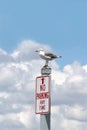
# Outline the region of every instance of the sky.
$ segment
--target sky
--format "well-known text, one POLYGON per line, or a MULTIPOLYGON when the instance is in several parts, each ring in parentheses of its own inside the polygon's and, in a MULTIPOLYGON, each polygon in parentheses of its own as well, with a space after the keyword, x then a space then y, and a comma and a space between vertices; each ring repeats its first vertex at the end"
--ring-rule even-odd
POLYGON ((86 33, 87 35, 87 1, 85 0, 50 0, 46 0, 42 1, 40 0, 34 1, 36 0, 14 0, 16 1, 8 0, 0 1, 0 129, 5 130, 33 130, 40 129, 40 115, 35 115, 35 81, 36 77, 41 75, 40 70, 44 64, 44 61, 39 58, 38 54, 34 53, 37 48, 43 48, 54 53, 62 56, 62 59, 55 60, 49 63, 49 65, 52 69, 52 81, 51 94, 52 98, 51 115, 51 128, 55 130, 59 129, 62 130, 87 130, 87 101, 86 103, 87 95, 87 59, 86 61, 87 38, 86 33))

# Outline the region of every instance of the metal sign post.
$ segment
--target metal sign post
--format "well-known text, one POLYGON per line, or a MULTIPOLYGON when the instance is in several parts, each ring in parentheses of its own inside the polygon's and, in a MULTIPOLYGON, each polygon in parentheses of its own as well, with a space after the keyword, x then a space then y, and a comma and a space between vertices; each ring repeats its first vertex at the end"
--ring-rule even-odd
POLYGON ((44 66, 41 70, 41 76, 36 77, 36 85, 35 100, 35 112, 36 114, 40 114, 40 130, 50 130, 50 114, 51 108, 50 109, 51 105, 50 88, 50 81, 51 77, 50 79, 51 75, 50 77, 51 72, 51 68, 47 66, 45 68, 44 66))
MULTIPOLYGON (((49 112, 46 114, 41 114, 40 117, 40 130, 50 130, 50 122, 51 108, 51 97, 48 98, 50 98, 49 107, 49 112)), ((51 72, 51 68, 47 66, 48 67, 44 67, 41 69, 41 73, 43 77, 45 75, 48 76, 49 75, 50 77, 51 72)), ((50 88, 50 87, 49 86, 49 88, 50 88)))

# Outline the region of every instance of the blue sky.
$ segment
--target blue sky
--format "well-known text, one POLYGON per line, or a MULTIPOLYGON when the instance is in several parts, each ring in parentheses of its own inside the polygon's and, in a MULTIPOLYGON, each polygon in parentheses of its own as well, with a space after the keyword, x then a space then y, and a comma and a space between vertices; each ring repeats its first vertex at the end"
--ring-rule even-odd
POLYGON ((27 0, 21 0, 23 1, 17 0, 14 1, 10 0, 7 1, 5 0, 1 1, 0 2, 0 47, 5 50, 9 52, 12 52, 21 41, 27 39, 34 40, 40 43, 42 43, 50 45, 55 53, 62 54, 63 58, 62 64, 64 65, 70 63, 71 63, 75 60, 77 60, 82 64, 86 64, 86 57, 87 39, 87 35, 86 37, 87 31, 87 16, 86 18, 87 12, 87 1, 85 0, 60 0, 62 1, 56 0, 43 0, 45 1, 37 0, 38 1, 32 0, 33 1, 27 0))

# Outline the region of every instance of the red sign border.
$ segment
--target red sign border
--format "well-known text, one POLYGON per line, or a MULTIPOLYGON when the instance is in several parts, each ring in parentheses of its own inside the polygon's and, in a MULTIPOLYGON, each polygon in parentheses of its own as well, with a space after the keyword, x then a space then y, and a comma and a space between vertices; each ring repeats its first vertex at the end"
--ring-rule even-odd
POLYGON ((36 82, 35 87, 36 85, 35 90, 35 113, 38 114, 48 114, 50 111, 50 76, 46 76, 45 74, 45 76, 43 75, 41 76, 37 76, 36 78, 36 82), (38 78, 42 78, 43 77, 48 77, 49 82, 48 83, 48 88, 49 96, 48 101, 49 101, 48 105, 49 103, 48 110, 47 112, 36 112, 37 105, 36 101, 37 102, 36 96, 37 92, 37 80, 38 78))

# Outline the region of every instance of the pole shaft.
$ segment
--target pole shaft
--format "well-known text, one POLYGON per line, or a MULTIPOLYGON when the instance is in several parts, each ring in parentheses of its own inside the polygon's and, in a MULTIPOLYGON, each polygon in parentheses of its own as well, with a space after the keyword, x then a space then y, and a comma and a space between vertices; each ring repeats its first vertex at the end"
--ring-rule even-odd
MULTIPOLYGON (((49 105, 50 109, 48 114, 41 114, 40 117, 40 130, 50 130, 50 122, 51 108, 51 96, 50 99, 50 105, 49 103, 50 107, 49 105)), ((51 73, 51 68, 42 68, 41 73, 43 75, 50 75, 51 73), (46 72, 47 72, 47 73, 46 74, 46 72)))
POLYGON ((50 113, 46 114, 44 114, 40 115, 40 130, 50 130, 50 113))

